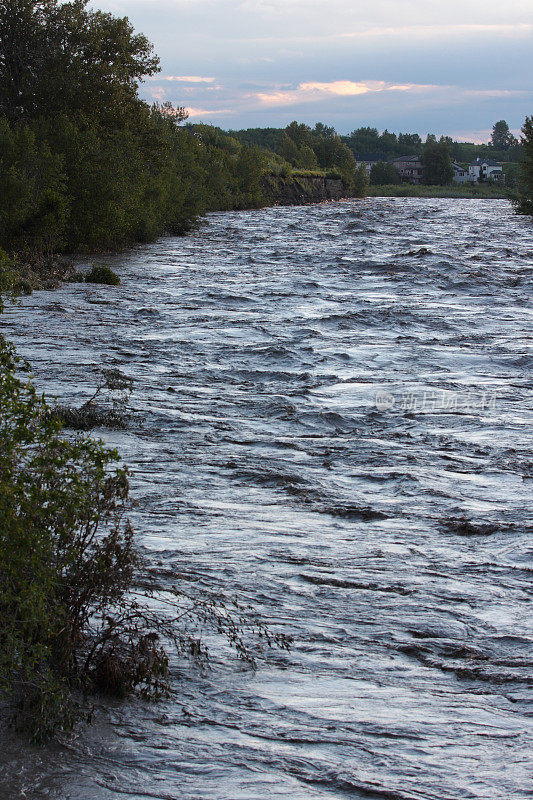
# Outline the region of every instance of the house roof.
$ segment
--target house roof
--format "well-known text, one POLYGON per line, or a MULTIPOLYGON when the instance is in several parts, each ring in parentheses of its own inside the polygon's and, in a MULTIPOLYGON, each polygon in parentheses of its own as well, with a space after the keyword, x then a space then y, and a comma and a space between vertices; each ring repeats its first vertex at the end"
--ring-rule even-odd
POLYGON ((470 163, 469 166, 479 166, 483 165, 492 166, 502 167, 501 163, 494 160, 488 159, 483 159, 479 158, 475 161, 470 163))
POLYGON ((420 160, 419 156, 414 155, 410 155, 408 156, 400 157, 393 159, 392 163, 401 162, 415 162, 419 163, 421 161, 420 160))

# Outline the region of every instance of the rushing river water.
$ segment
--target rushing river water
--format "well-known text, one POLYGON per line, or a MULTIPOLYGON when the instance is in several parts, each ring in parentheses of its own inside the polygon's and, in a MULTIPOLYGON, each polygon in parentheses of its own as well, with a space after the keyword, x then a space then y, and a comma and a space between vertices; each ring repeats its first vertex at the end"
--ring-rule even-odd
POLYGON ((527 709, 532 633, 528 602, 532 566, 526 553, 533 527, 530 513, 533 483, 531 379, 533 223, 513 214, 508 202, 378 198, 315 206, 214 214, 200 230, 185 238, 167 238, 105 261, 122 275, 121 288, 71 285, 56 292, 38 292, 4 315, 2 328, 33 365, 37 386, 68 404, 81 404, 94 389, 96 366, 118 367, 135 380, 134 419, 126 432, 102 432, 131 466, 135 528, 156 572, 247 598, 278 628, 296 636, 291 654, 267 653, 254 673, 231 661, 204 674, 192 668, 178 679, 178 700, 153 706, 137 702, 111 705, 73 740, 38 751, 11 740, 4 745, 0 771, 1 798, 228 800, 347 798, 419 800, 503 800, 531 797, 528 770, 532 739, 527 709))

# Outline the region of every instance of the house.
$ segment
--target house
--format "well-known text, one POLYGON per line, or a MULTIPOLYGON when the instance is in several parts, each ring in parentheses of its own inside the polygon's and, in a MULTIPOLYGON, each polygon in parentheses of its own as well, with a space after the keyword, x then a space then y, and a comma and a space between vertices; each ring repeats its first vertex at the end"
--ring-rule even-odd
POLYGON ((393 160, 392 163, 398 172, 402 181, 414 184, 420 183, 422 179, 423 166, 418 156, 404 156, 393 160))
POLYGON ((467 169, 461 166, 455 161, 452 164, 454 172, 453 181, 458 183, 462 183, 471 182, 472 180, 467 169))
POLYGON ((502 165, 501 163, 488 159, 477 158, 476 161, 469 164, 469 180, 472 182, 493 181, 504 182, 504 175, 502 165))
POLYGON ((367 174, 370 175, 371 170, 374 165, 378 163, 378 160, 360 160, 356 162, 358 167, 359 166, 364 166, 367 174))

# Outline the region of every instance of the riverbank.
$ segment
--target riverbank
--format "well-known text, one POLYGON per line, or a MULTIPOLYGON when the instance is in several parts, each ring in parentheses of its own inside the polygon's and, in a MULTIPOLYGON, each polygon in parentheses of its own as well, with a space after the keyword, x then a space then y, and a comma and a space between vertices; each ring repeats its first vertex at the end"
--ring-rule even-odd
POLYGON ((261 184, 265 202, 265 207, 274 206, 280 206, 307 205, 332 200, 339 200, 350 196, 352 192, 349 186, 339 177, 329 177, 325 174, 293 172, 287 176, 268 174, 263 177, 261 184))
POLYGON ((378 186, 370 185, 367 192, 367 196, 380 197, 415 197, 438 198, 479 199, 513 199, 513 192, 503 187, 488 185, 466 185, 438 186, 403 184, 378 186))
MULTIPOLYGON (((208 211, 237 211, 261 207, 266 208, 280 206, 303 206, 360 196, 357 191, 334 172, 293 170, 286 174, 265 173, 260 180, 259 193, 254 195, 254 202, 245 204, 243 208, 233 208, 230 202, 225 208, 219 204, 207 209, 195 221, 195 225, 201 225, 208 211)), ((46 289, 54 289, 63 283, 84 282, 84 275, 74 265, 76 253, 49 255, 41 259, 27 259, 23 256, 15 257, 8 257, 0 251, 0 286, 14 289, 18 295, 29 295, 33 290, 46 289)), ((105 257, 114 252, 118 253, 127 251, 130 245, 125 243, 121 246, 107 250, 104 248, 87 253, 98 259, 105 257)), ((106 283, 106 280, 92 282, 106 283)))

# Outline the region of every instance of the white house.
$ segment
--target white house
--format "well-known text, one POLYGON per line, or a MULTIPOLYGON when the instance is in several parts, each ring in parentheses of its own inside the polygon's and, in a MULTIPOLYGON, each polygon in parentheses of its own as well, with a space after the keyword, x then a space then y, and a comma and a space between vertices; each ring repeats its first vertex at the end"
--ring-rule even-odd
POLYGON ((458 163, 454 161, 452 165, 454 172, 453 181, 459 183, 465 183, 471 181, 468 170, 465 168, 461 167, 458 163))
POLYGON ((369 176, 373 166, 378 163, 378 160, 360 160, 362 161, 357 161, 357 166, 364 166, 367 173, 369 176))
POLYGON ((476 161, 471 163, 468 168, 469 178, 468 178, 471 182, 490 181, 495 181, 504 182, 504 176, 503 169, 501 163, 488 159, 484 159, 478 158, 476 161))

